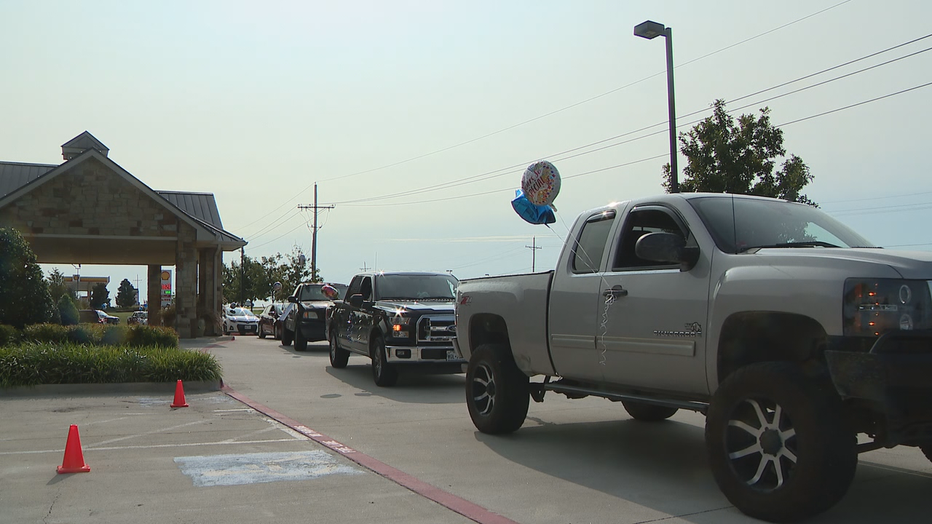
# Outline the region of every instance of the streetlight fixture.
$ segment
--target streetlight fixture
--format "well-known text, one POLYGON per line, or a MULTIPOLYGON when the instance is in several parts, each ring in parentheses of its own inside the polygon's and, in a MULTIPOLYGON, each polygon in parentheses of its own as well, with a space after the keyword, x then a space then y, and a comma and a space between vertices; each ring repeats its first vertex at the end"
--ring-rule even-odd
POLYGON ((634 27, 634 35, 647 39, 652 39, 658 36, 664 36, 666 41, 666 67, 668 91, 669 131, 671 176, 671 193, 679 193, 676 145, 676 127, 674 93, 673 60, 672 29, 659 23, 648 20, 634 27))

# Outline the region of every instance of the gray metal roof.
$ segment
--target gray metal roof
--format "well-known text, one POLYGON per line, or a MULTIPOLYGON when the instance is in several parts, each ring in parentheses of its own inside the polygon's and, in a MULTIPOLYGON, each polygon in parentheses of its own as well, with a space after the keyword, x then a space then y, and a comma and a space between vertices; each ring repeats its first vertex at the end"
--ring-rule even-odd
POLYGON ((40 177, 58 166, 57 165, 24 163, 20 162, 4 162, 0 161, 0 198, 1 198, 40 177))
POLYGON ((204 193, 165 191, 155 190, 158 194, 189 215, 209 224, 219 229, 223 229, 218 209, 214 195, 211 193, 204 193))

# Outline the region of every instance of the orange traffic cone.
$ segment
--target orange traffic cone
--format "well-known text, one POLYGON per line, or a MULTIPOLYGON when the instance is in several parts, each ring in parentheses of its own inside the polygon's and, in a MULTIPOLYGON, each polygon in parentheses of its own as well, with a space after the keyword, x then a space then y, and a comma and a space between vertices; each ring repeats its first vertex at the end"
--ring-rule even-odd
POLYGON ((186 407, 190 406, 186 403, 183 389, 182 380, 177 380, 175 394, 173 404, 169 407, 176 408, 186 407))
POLYGON ((70 427, 63 459, 63 464, 57 467, 58 474, 85 472, 90 472, 90 467, 84 461, 78 429, 77 425, 72 424, 70 427))

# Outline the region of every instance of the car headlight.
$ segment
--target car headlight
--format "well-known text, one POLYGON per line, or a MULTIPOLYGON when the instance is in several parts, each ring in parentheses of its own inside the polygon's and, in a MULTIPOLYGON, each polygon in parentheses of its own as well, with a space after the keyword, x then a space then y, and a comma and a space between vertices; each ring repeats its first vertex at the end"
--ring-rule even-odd
POLYGON ((408 338, 410 335, 408 327, 412 319, 409 317, 405 317, 400 315, 396 315, 390 318, 392 333, 393 338, 408 338))
POLYGON ((843 312, 844 318, 844 335, 849 336, 863 336, 878 337, 886 332, 898 330, 932 329, 932 282, 920 280, 882 279, 847 279, 845 285, 843 312))

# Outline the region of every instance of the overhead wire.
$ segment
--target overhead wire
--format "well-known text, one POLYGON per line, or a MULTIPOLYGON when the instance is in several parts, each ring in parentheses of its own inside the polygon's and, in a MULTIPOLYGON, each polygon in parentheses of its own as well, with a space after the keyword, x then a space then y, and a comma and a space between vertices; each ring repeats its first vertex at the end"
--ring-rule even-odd
MULTIPOLYGON (((479 141, 525 125, 590 102, 628 88, 654 77, 664 74, 662 71, 635 81, 569 105, 480 136, 472 139, 426 153, 388 164, 344 175, 340 175, 320 180, 327 181, 348 178, 398 166, 479 141)), ((847 3, 852 0, 845 0, 838 3, 738 42, 734 43, 712 52, 694 59, 682 62, 677 67, 682 67, 783 29, 824 13, 847 3)), ((288 205, 298 200, 301 195, 314 185, 310 184, 303 189, 271 211, 244 225, 243 228, 248 228, 288 205)))

